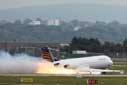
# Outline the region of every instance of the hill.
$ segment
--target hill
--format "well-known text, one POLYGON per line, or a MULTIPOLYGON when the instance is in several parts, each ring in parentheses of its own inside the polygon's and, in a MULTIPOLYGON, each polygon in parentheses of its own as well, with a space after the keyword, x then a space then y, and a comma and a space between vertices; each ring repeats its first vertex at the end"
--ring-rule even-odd
POLYGON ((0 24, 0 41, 11 41, 28 42, 60 42, 64 43, 65 42, 70 42, 73 37, 75 36, 80 37, 78 36, 89 38, 97 38, 101 40, 101 41, 105 41, 122 42, 123 40, 123 39, 127 38, 127 24, 120 24, 119 22, 115 21, 108 23, 103 22, 99 22, 99 21, 94 23, 90 22, 74 20, 69 22, 64 22, 61 24, 57 26, 55 26, 51 25, 51 26, 44 24, 33 26, 35 25, 24 24, 18 23, 20 24, 14 23, 10 23, 0 24))

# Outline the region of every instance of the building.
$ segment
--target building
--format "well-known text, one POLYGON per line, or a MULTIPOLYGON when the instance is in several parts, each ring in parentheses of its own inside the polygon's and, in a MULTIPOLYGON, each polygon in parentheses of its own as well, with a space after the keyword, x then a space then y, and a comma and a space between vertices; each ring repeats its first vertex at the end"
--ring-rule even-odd
POLYGON ((26 53, 33 56, 41 56, 42 51, 41 50, 42 47, 48 46, 54 48, 60 48, 60 44, 58 43, 34 43, 20 42, 0 42, 0 50, 6 51, 10 53, 10 54, 21 53, 26 53))
POLYGON ((41 22, 39 21, 33 21, 28 24, 31 25, 36 26, 37 25, 41 25, 41 22))
POLYGON ((56 19, 54 20, 49 20, 47 21, 47 25, 51 25, 58 26, 60 25, 60 20, 56 19))
POLYGON ((87 54, 87 51, 83 50, 76 50, 71 53, 75 54, 87 54))

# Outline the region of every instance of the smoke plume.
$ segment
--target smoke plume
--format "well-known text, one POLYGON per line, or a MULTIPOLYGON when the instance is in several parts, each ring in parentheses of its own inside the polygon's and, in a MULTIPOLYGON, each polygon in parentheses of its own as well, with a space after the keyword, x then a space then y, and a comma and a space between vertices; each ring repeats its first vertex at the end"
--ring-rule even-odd
POLYGON ((46 62, 43 62, 45 61, 41 58, 37 58, 33 56, 30 56, 26 54, 21 53, 23 54, 18 54, 12 55, 7 52, 1 51, 0 52, 0 73, 35 73, 37 69, 38 65, 37 67, 38 62, 39 64, 40 62, 45 64, 46 66, 46 62))

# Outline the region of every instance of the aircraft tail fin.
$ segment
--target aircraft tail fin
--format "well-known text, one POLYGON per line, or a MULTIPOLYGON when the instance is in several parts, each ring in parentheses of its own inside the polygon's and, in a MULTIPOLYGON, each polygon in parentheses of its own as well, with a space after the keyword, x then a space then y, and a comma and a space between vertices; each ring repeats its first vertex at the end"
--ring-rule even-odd
POLYGON ((48 47, 43 47, 42 50, 42 55, 43 59, 47 60, 48 61, 53 62, 59 60, 59 51, 57 49, 53 49, 48 47))

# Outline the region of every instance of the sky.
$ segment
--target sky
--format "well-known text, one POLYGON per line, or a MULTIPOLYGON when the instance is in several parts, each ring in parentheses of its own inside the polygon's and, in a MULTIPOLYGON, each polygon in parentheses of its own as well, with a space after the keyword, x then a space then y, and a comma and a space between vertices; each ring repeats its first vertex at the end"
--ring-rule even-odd
POLYGON ((60 4, 79 4, 77 3, 81 4, 79 3, 86 4, 97 4, 104 5, 102 4, 106 5, 110 5, 123 6, 127 6, 127 0, 0 0, 0 9, 16 8, 17 8, 29 6, 44 5, 52 5, 53 3, 53 5, 57 4, 55 5, 60 4))
POLYGON ((100 21, 110 21, 117 20, 124 23, 127 23, 127 10, 126 12, 127 6, 127 0, 0 0, 0 20, 4 19, 9 20, 21 19, 28 18, 35 18, 40 17, 46 19, 57 19, 55 18, 61 19, 65 19, 70 20, 74 19, 95 21, 99 20, 100 21), (12 9, 12 8, 16 8, 17 9, 12 9))

